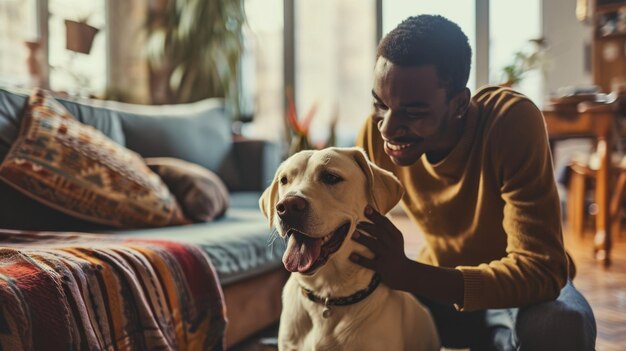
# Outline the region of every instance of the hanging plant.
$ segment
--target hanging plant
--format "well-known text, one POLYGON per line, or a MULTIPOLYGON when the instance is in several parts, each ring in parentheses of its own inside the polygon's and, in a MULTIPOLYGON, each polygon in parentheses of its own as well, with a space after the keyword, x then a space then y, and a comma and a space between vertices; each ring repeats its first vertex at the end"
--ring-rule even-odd
POLYGON ((238 91, 237 87, 240 65, 240 58, 243 51, 242 28, 245 21, 245 14, 243 0, 151 0, 151 10, 147 27, 148 31, 147 52, 151 73, 152 103, 187 103, 211 97, 225 97, 234 114, 238 115, 238 91))
POLYGON ((66 49, 83 54, 89 54, 91 50, 95 36, 99 31, 99 29, 87 24, 87 19, 83 19, 76 21, 67 19, 64 21, 66 29, 66 49))

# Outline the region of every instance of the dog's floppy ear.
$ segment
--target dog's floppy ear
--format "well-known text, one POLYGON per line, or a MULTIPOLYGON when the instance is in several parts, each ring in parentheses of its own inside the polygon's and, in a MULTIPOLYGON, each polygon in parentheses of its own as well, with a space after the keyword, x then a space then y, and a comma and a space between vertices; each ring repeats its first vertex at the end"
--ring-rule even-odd
POLYGON ((268 219, 270 228, 273 226, 273 222, 276 204, 278 200, 278 178, 279 170, 277 170, 273 180, 270 186, 265 189, 259 200, 259 206, 264 216, 268 219))
POLYGON ((380 214, 385 214, 389 211, 401 200, 404 190, 401 184, 394 174, 377 166, 369 161, 363 149, 355 147, 352 152, 354 159, 366 176, 368 184, 368 189, 370 189, 370 203, 380 214))

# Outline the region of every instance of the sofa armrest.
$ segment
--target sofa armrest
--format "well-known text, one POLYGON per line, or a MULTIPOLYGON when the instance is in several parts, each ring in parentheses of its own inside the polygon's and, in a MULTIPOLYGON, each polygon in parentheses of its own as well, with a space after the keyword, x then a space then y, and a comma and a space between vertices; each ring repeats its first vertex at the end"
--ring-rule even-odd
POLYGON ((229 172, 219 172, 228 187, 230 191, 262 191, 273 181, 274 174, 280 163, 280 154, 278 146, 274 143, 268 141, 244 139, 244 140, 234 140, 229 157, 231 163, 229 172))

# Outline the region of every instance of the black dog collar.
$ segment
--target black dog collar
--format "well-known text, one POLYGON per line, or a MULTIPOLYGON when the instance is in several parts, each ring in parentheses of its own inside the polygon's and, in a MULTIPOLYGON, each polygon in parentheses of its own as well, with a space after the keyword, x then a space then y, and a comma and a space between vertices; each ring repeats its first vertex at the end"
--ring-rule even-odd
POLYGON ((333 298, 327 297, 322 297, 317 295, 311 290, 300 286, 302 292, 310 301, 324 305, 324 309, 322 315, 325 319, 331 316, 330 306, 345 306, 355 304, 367 298, 378 286, 381 280, 379 275, 375 272, 368 286, 364 289, 358 291, 351 295, 344 297, 333 298))

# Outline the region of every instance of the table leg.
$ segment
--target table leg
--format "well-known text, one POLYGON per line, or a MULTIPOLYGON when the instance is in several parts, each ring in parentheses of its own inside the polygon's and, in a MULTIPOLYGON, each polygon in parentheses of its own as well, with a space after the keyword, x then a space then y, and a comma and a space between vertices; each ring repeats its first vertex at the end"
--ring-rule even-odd
POLYGON ((596 185, 596 203, 598 207, 598 211, 596 221, 596 232, 594 240, 594 250, 596 259, 606 266, 610 266, 611 234, 610 203, 610 196, 609 191, 611 167, 611 151, 610 138, 599 138, 597 146, 597 151, 600 164, 597 174, 596 185))
POLYGON ((612 193, 610 214, 612 223, 611 229, 611 233, 621 237, 621 213, 622 199, 624 198, 626 187, 626 171, 620 167, 615 189, 612 193))
POLYGON ((571 170, 570 174, 567 197, 567 208, 566 206, 567 214, 567 224, 571 233, 581 237, 584 237, 584 228, 586 209, 586 185, 587 177, 586 175, 575 170, 571 170))

